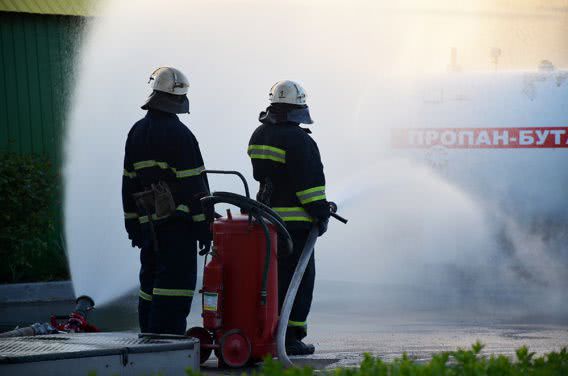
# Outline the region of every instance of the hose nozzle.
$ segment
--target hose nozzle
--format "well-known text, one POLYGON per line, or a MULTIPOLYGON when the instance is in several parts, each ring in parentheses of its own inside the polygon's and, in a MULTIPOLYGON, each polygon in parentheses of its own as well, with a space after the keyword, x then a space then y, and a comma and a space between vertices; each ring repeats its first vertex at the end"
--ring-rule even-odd
POLYGON ((337 203, 329 201, 330 212, 330 216, 345 224, 347 224, 348 220, 345 218, 337 214, 336 213, 338 209, 337 203))
POLYGON ((86 319, 89 312, 93 310, 95 305, 95 304, 94 300, 90 297, 86 295, 81 295, 83 296, 79 296, 76 300, 76 306, 73 312, 74 313, 80 314, 82 316, 86 319))
POLYGON ((99 331, 97 330, 92 330, 93 327, 91 327, 87 320, 88 313, 93 310, 95 304, 93 299, 88 296, 84 295, 78 297, 76 301, 76 306, 73 312, 69 316, 69 318, 63 328, 66 332, 78 332, 99 331))
POLYGON ((332 213, 336 213, 338 209, 338 207, 336 203, 334 202, 329 201, 328 204, 329 202, 330 212, 332 213))

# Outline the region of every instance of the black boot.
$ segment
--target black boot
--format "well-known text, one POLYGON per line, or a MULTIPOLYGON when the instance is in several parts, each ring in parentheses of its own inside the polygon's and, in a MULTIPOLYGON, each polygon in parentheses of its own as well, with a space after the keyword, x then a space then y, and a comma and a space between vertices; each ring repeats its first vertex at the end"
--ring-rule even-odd
POLYGON ((302 340, 306 335, 306 329, 302 327, 288 327, 287 329, 285 342, 286 352, 289 355, 310 355, 314 353, 315 349, 314 345, 310 344, 305 344, 302 340))

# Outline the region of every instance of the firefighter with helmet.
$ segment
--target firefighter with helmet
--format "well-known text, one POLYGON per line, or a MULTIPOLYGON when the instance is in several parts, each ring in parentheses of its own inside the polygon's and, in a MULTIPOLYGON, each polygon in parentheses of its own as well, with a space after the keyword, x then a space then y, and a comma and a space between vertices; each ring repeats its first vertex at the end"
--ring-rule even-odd
MULTIPOLYGON (((254 177, 260 184, 257 200, 273 208, 285 222, 294 244, 293 255, 278 257, 279 300, 280 309, 311 228, 314 224, 318 226, 320 236, 326 232, 330 215, 330 207, 325 194, 325 179, 320 154, 316 143, 310 135, 310 129, 300 127, 300 124, 312 124, 305 91, 298 83, 291 81, 280 81, 271 87, 269 95, 270 104, 266 110, 260 113, 259 120, 262 124, 255 130, 249 142, 248 151, 252 164, 254 177)), ((315 347, 310 344, 305 344, 302 340, 307 334, 307 317, 311 307, 315 278, 315 263, 313 253, 302 280, 291 312, 286 335, 286 352, 290 355, 305 355, 314 353, 315 347)))
POLYGON ((208 181, 203 173, 204 163, 195 135, 179 120, 177 114, 189 113, 189 102, 187 96, 189 81, 180 70, 169 67, 160 67, 153 72, 149 81, 153 90, 141 108, 147 111, 146 115, 131 128, 126 141, 122 185, 122 197, 126 229, 133 246, 141 249, 140 285, 138 311, 141 332, 184 334, 196 282, 197 241, 203 252, 210 248, 212 236, 198 199, 209 193, 208 181))

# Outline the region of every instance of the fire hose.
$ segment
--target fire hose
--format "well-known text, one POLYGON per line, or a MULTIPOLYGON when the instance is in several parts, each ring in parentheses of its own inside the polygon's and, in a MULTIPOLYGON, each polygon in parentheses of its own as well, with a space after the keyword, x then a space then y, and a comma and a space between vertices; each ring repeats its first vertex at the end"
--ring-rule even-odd
MULTIPOLYGON (((318 227, 316 223, 311 229, 303 249, 289 286, 281 309, 276 338, 277 344, 277 351, 278 359, 283 363, 284 367, 293 367, 294 365, 286 353, 285 342, 286 331, 288 326, 288 322, 295 298, 306 268, 313 253, 315 244, 318 236, 318 227)), ((330 202, 330 213, 332 217, 345 224, 348 220, 335 213, 337 209, 337 204, 330 202)))

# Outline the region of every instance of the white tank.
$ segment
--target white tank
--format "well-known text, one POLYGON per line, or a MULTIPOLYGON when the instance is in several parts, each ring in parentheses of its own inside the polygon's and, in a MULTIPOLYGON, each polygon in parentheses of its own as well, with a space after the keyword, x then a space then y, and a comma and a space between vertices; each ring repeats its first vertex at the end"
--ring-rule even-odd
MULTIPOLYGON (((527 286, 553 287, 560 288, 568 283, 568 255, 566 251, 568 215, 568 70, 541 70, 531 72, 449 73, 417 78, 384 78, 370 85, 361 97, 351 132, 344 137, 344 142, 357 146, 354 153, 342 155, 354 166, 365 166, 365 172, 349 181, 353 189, 372 179, 377 183, 360 194, 369 205, 376 200, 377 223, 368 229, 379 242, 383 258, 394 258, 393 253, 408 254, 395 262, 416 262, 432 273, 440 274, 427 262, 456 263, 460 274, 474 270, 473 262, 498 285, 503 281, 492 276, 509 273, 508 281, 525 281, 527 286), (402 235, 397 237, 392 228, 400 230, 402 235), (419 251, 406 250, 419 247, 419 251)), ((472 274, 477 282, 481 274, 472 274)))

